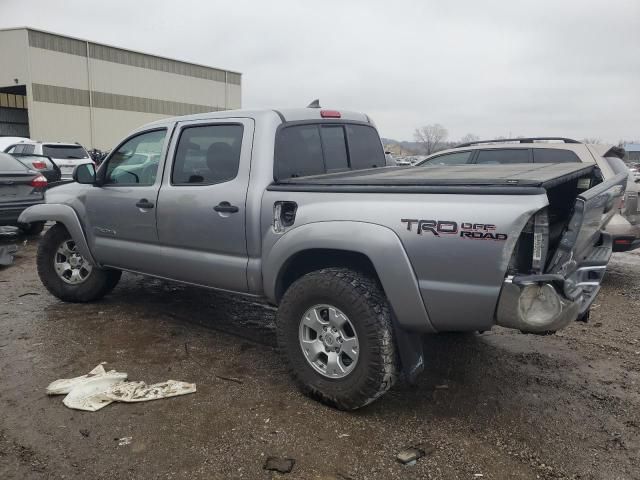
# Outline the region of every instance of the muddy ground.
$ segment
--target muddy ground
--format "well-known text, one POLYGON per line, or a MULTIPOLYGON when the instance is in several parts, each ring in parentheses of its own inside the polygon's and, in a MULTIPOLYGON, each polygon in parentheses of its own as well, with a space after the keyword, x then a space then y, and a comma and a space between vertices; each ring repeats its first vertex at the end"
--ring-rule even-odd
POLYGON ((0 270, 0 479, 113 478, 265 479, 282 476, 262 469, 267 456, 295 458, 294 470, 281 478, 314 479, 442 478, 447 479, 533 479, 537 478, 640 479, 640 254, 616 254, 588 324, 576 323, 555 336, 539 337, 499 329, 474 336, 439 335, 426 339, 427 368, 416 386, 398 386, 371 406, 354 413, 335 411, 298 394, 274 351, 274 310, 242 298, 125 274, 113 293, 98 303, 81 305, 63 304, 43 290, 35 271, 35 242, 33 238, 22 248, 14 266, 0 270), (173 379, 197 382, 197 394, 140 404, 113 404, 96 413, 68 410, 58 397, 47 397, 43 390, 51 380, 85 373, 104 360, 108 367, 128 372, 131 379, 152 382, 173 379), (396 453, 410 445, 421 445, 427 454, 411 467, 396 463, 396 453), (132 437, 129 445, 119 445, 122 437, 132 437))

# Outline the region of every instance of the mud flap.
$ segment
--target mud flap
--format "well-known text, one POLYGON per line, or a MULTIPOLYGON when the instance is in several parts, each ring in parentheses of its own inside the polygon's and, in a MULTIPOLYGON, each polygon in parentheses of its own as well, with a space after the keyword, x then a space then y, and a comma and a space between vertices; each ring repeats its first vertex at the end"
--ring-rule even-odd
POLYGON ((395 339, 402 370, 403 377, 411 384, 415 383, 418 376, 424 369, 424 360, 422 336, 418 333, 414 332, 410 332, 401 328, 394 317, 393 322, 395 339))

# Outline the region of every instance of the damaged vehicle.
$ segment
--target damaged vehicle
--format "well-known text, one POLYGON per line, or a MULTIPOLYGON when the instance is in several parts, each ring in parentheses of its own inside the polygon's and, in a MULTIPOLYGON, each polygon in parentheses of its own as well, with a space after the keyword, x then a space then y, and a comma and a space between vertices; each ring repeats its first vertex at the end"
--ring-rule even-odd
POLYGON ((495 324, 531 333, 550 333, 588 316, 612 251, 612 239, 603 230, 622 202, 627 179, 624 170, 604 180, 596 164, 573 163, 451 166, 415 168, 385 167, 385 153, 374 124, 366 114, 316 108, 282 110, 224 111, 162 120, 144 126, 123 140, 96 170, 91 163, 77 167, 73 175, 76 182, 48 190, 45 204, 27 209, 19 219, 26 223, 56 221, 40 241, 37 263, 39 276, 50 293, 67 302, 87 302, 99 299, 115 287, 123 270, 198 286, 250 295, 277 305, 277 336, 279 347, 303 393, 340 409, 357 409, 374 401, 390 388, 402 373, 411 380, 423 367, 422 335, 440 332, 490 330, 495 324))

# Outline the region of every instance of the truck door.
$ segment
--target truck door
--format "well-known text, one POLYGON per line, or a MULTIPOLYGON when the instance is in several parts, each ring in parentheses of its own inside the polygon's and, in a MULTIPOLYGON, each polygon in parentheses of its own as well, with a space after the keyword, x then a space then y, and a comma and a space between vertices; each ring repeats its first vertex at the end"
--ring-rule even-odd
POLYGON ((244 292, 248 291, 246 270, 248 262, 245 221, 245 207, 248 187, 254 124, 253 120, 244 118, 223 119, 183 122, 179 123, 174 134, 159 196, 157 213, 159 241, 165 252, 161 260, 164 277, 221 289, 244 292))
POLYGON ((88 233, 90 247, 98 261, 105 265, 155 274, 153 266, 157 264, 158 244, 156 225, 156 206, 157 196, 161 181, 160 164, 166 150, 166 143, 169 136, 165 127, 134 134, 119 145, 100 168, 99 175, 102 179, 102 185, 88 188, 84 196, 86 229, 88 233))

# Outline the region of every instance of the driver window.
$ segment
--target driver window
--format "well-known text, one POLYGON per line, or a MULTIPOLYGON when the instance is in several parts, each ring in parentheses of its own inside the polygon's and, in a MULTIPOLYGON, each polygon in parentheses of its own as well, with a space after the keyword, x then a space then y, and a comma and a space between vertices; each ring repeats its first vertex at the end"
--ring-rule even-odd
POLYGON ((166 130, 158 130, 144 133, 132 138, 119 147, 109 158, 105 175, 105 184, 150 186, 154 184, 156 179, 160 158, 166 135, 166 130))

